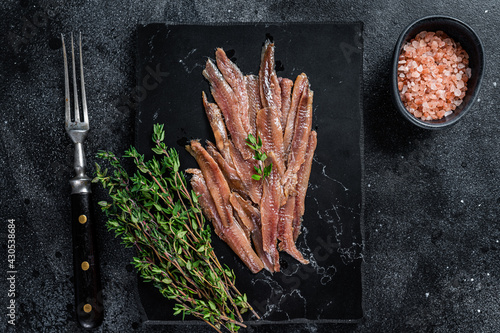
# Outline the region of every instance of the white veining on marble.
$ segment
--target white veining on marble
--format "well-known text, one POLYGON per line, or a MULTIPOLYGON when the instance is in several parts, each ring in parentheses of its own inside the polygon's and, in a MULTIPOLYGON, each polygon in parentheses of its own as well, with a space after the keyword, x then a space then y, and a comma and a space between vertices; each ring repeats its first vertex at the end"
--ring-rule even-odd
POLYGON ((328 175, 326 171, 327 167, 327 165, 319 161, 316 156, 313 159, 313 160, 316 164, 320 165, 322 169, 321 174, 328 179, 337 183, 343 187, 344 191, 348 191, 349 190, 343 183, 332 177, 328 175))
POLYGON ((184 70, 189 74, 190 74, 194 71, 193 70, 199 67, 200 68, 204 68, 204 65, 197 62, 193 65, 190 67, 188 66, 187 61, 189 57, 197 51, 196 47, 191 50, 188 53, 183 59, 179 59, 179 63, 183 66, 184 70))
MULTIPOLYGON (((273 276, 266 274, 260 278, 252 279, 252 285, 256 288, 263 289, 264 293, 268 289, 260 285, 263 284, 270 290, 269 296, 262 302, 253 305, 259 312, 262 319, 268 318, 275 313, 281 313, 285 315, 289 321, 291 319, 289 315, 283 308, 283 304, 289 301, 293 298, 294 306, 295 308, 297 305, 297 297, 302 302, 304 311, 304 316, 307 312, 307 301, 300 289, 300 284, 296 288, 295 284, 303 282, 296 278, 290 279, 287 278, 295 274, 282 274, 280 278, 277 274, 273 276), (293 285, 295 288, 289 288, 289 292, 279 283, 280 279, 282 283, 293 285)), ((295 265, 298 267, 301 265, 295 265)))

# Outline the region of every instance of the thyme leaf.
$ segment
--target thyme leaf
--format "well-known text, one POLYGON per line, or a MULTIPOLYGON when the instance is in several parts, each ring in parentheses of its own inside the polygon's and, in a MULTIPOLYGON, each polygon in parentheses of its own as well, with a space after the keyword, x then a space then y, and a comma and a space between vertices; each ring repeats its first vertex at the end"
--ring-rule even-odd
POLYGON ((264 167, 264 163, 268 157, 266 153, 262 151, 263 144, 260 136, 255 137, 251 132, 247 137, 245 141, 248 147, 254 151, 254 158, 257 162, 257 166, 253 166, 257 173, 252 175, 252 179, 259 181, 270 175, 272 168, 272 163, 270 163, 264 167))

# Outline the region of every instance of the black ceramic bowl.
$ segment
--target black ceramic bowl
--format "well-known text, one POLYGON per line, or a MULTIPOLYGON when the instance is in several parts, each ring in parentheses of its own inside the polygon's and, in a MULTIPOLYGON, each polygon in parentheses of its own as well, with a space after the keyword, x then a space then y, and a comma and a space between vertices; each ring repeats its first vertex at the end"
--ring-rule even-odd
POLYGON ((484 66, 484 56, 482 44, 479 38, 473 30, 466 24, 454 18, 445 16, 429 16, 418 20, 409 25, 401 34, 396 44, 393 55, 391 91, 393 101, 400 112, 403 116, 412 123, 420 127, 428 129, 439 129, 447 127, 454 124, 458 121, 469 111, 477 96, 482 81, 484 66), (397 77, 398 59, 403 46, 409 41, 422 31, 430 31, 435 32, 440 30, 443 31, 456 42, 460 43, 469 56, 469 66, 471 69, 471 77, 468 81, 466 94, 461 105, 457 106, 453 113, 441 119, 428 121, 417 118, 406 109, 403 104, 399 95, 397 77))

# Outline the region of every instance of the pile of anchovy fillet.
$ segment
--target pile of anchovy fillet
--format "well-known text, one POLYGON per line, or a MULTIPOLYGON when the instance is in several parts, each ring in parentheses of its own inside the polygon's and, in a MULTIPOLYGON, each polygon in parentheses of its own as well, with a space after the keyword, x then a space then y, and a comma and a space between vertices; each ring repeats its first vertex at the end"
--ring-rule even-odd
POLYGON ((205 147, 197 140, 192 140, 186 148, 197 161, 199 168, 185 170, 192 174, 191 184, 199 199, 204 214, 212 223, 216 233, 239 257, 254 274, 265 268, 270 272, 280 271, 279 251, 285 251, 303 264, 309 263, 296 247, 295 243, 299 234, 305 207, 305 200, 314 152, 317 144, 317 134, 312 128, 312 106, 313 96, 307 76, 303 73, 297 76, 294 82, 287 78, 278 77, 275 70, 274 43, 266 41, 262 51, 259 75, 244 75, 220 47, 215 51, 215 62, 208 58, 203 74, 210 84, 211 94, 216 103, 209 102, 206 95, 202 92, 203 104, 215 138, 215 143, 207 141, 205 147), (256 147, 264 153, 265 159, 256 159, 256 147), (265 167, 270 172, 260 177, 265 167))

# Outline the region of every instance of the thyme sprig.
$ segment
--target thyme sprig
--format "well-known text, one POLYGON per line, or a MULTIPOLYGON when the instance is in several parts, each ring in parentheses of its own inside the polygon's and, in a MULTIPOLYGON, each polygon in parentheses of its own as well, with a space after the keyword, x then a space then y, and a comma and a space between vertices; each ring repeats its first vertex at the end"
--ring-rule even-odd
POLYGON ((156 124, 154 128, 153 140, 156 146, 151 150, 160 157, 145 161, 143 156, 133 147, 126 151, 123 157, 132 159, 138 171, 131 176, 126 171, 117 157, 112 152, 100 151, 97 156, 110 164, 112 171, 104 170, 96 162, 96 176, 92 182, 100 182, 104 188, 108 189, 111 201, 100 201, 99 205, 108 218, 107 225, 108 230, 113 231, 126 247, 136 247, 137 255, 132 262, 143 279, 154 284, 164 296, 175 301, 174 315, 191 315, 203 320, 219 332, 223 326, 231 332, 235 332, 241 327, 245 327, 241 314, 249 310, 258 318, 258 316, 247 301, 246 295, 239 292, 235 285, 235 276, 233 271, 220 263, 211 245, 211 231, 202 214, 196 193, 188 189, 184 174, 180 169, 180 163, 177 150, 166 147, 163 141, 165 134, 163 126, 156 124))
POLYGON ((258 163, 254 168, 257 173, 252 175, 252 179, 256 180, 260 180, 270 175, 272 168, 272 163, 270 163, 264 167, 264 163, 267 158, 267 154, 261 150, 263 145, 260 135, 256 137, 250 133, 247 137, 246 142, 247 146, 251 148, 254 152, 254 158, 258 163))

